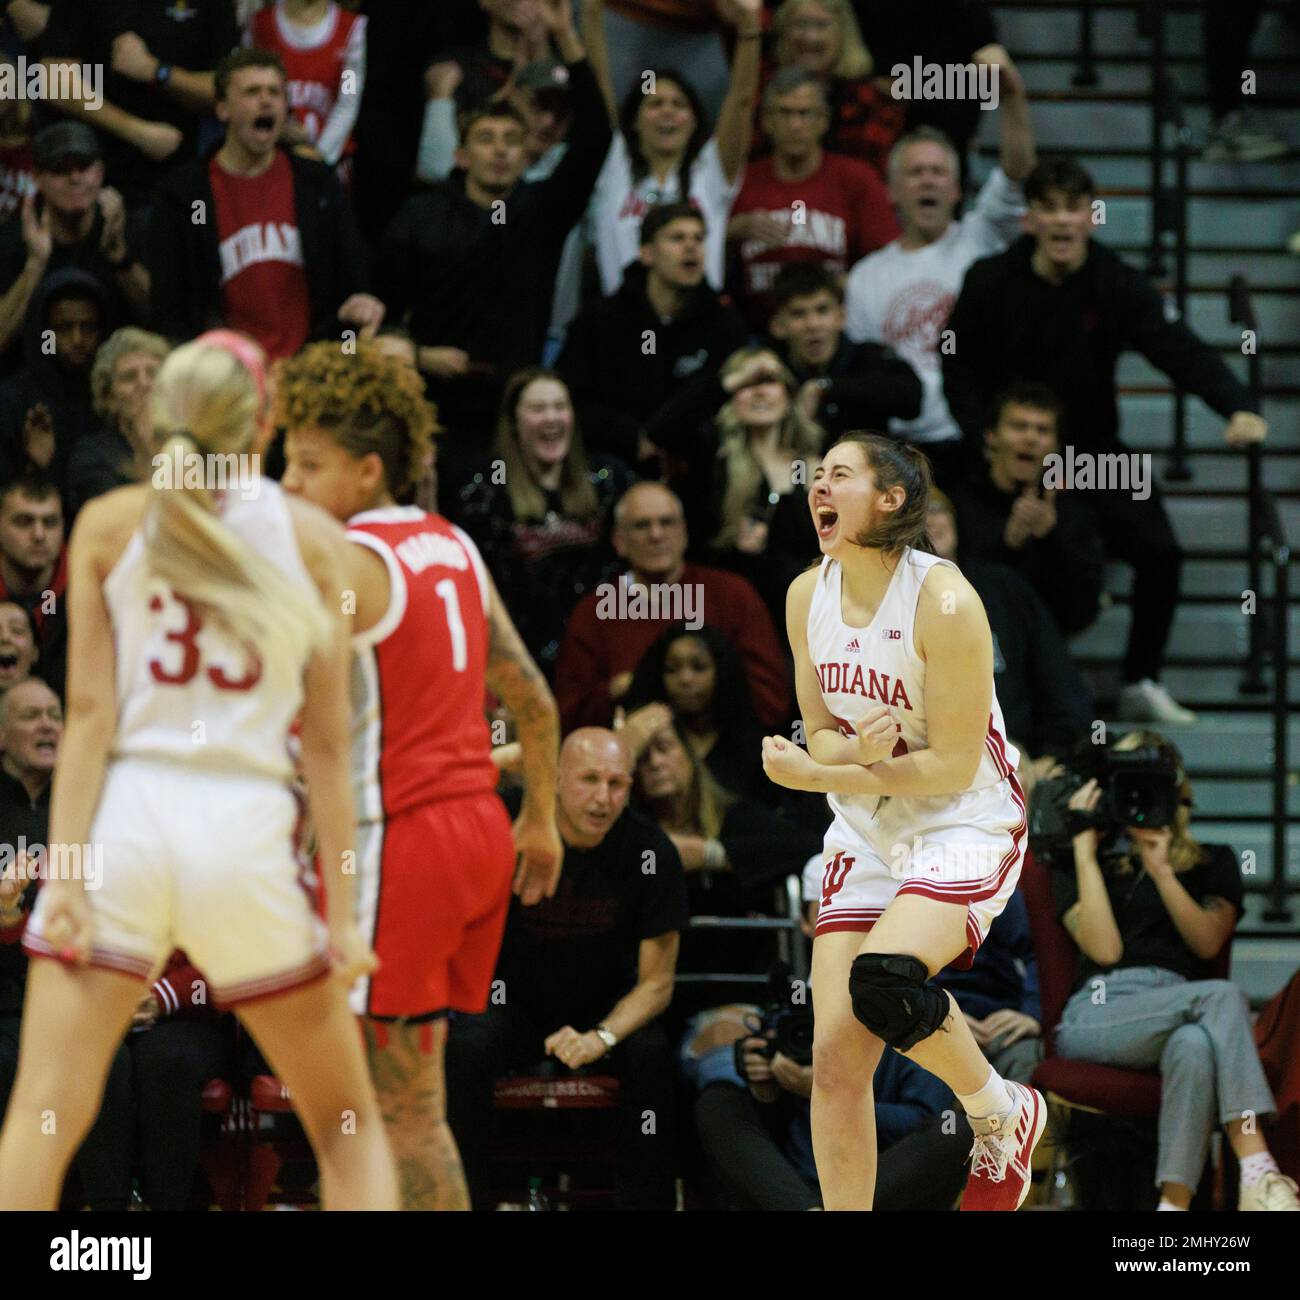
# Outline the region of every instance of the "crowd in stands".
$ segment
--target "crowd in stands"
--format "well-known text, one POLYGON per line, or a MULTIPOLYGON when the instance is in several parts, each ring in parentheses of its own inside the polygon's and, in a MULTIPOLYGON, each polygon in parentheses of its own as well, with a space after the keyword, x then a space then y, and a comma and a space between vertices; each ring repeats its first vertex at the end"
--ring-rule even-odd
MULTIPOLYGON (((1120 451, 1116 363, 1135 350, 1224 417, 1230 446, 1267 432, 1248 389, 1166 306, 1153 283, 1091 237, 1094 183, 1072 158, 1037 158, 1026 87, 981 0, 396 0, 374 5, 323 0, 14 0, 0 7, 0 61, 98 68, 102 87, 64 80, 59 98, 0 102, 0 842, 43 844, 62 714, 67 534, 88 499, 150 473, 149 388, 168 349, 218 324, 250 334, 274 361, 316 340, 374 339, 420 372, 442 432, 416 501, 441 511, 474 538, 528 647, 554 687, 564 726, 558 813, 567 852, 558 896, 530 909, 514 900, 497 974, 505 995, 485 1015, 454 1020, 447 1054, 450 1115, 476 1205, 489 1205, 493 1081, 546 1057, 620 1078, 616 1198, 626 1208, 672 1208, 678 1150, 695 1149, 721 1204, 771 1209, 817 1206, 808 1117, 811 1069, 772 1052, 746 1008, 673 997, 679 970, 765 970, 767 947, 688 935, 689 916, 767 912, 782 881, 810 866, 805 894, 816 911, 825 805, 763 779, 758 737, 798 726, 785 628, 785 589, 818 555, 805 495, 823 451, 846 430, 872 428, 921 445, 936 472, 929 533, 936 552, 959 562, 984 601, 994 636, 996 688, 1028 787, 1084 736, 1098 710, 1066 643, 1098 618, 1107 557, 1133 565, 1134 607, 1120 715, 1155 725, 1195 720, 1159 683, 1182 558, 1159 494, 1044 487, 1044 459, 1059 450, 1120 451), (987 170, 972 155, 977 103, 895 97, 890 68, 917 59, 998 69, 998 161, 987 170), (661 1117, 655 1142, 643 1139, 645 1112, 661 1117)), ((232 1065, 233 1035, 182 952, 144 997, 77 1166, 85 1203, 120 1209, 138 1192, 154 1209, 185 1206, 195 1176, 202 1083, 232 1065)), ((949 1208, 971 1140, 942 1084, 890 1052, 877 1079, 881 1205, 949 1208)), ((944 977, 1001 1073, 1027 1081, 1044 1047, 1028 918, 1017 897, 969 970, 944 977)), ((0 886, 0 1115, 16 1063, 25 961, 16 943, 35 890, 0 886)), ((1213 1122, 1182 1093, 1178 1121, 1193 1137, 1161 1139, 1166 1181, 1198 1183, 1213 1122)), ((1202 972, 1154 893, 1142 923, 1163 936, 1146 961, 1192 980, 1202 972)), ((1067 1023, 1074 1055, 1113 1052, 1094 1012, 1072 1002, 1067 1023)), ((1192 892, 1241 906, 1231 850, 1221 849, 1192 892)), ((1245 1052, 1242 1008, 1223 992, 1214 1012, 1229 1050, 1245 1052)), ((1181 1036, 1180 1076, 1212 1091, 1213 1060, 1181 1036)), ((1268 1087, 1245 1066, 1231 1084, 1263 1115, 1268 1087)), ((1085 975, 1114 955, 1079 931, 1085 975)), ((501 745, 504 790, 512 788, 511 745, 501 745)))

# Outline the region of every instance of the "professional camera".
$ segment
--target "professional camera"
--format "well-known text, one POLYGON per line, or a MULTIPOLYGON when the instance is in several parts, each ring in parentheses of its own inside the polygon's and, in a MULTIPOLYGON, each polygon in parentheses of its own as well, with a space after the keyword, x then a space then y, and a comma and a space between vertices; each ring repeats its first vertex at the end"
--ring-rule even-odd
POLYGON ((1126 827, 1157 828, 1170 827, 1183 800, 1180 789, 1184 776, 1173 753, 1155 744, 1119 751, 1112 746, 1083 742, 1064 762, 1065 772, 1041 780, 1035 785, 1029 812, 1029 843, 1036 859, 1053 868, 1070 869, 1074 866, 1072 839, 1087 828, 1099 832, 1098 860, 1103 869, 1132 852, 1126 827), (1101 797, 1092 812, 1073 811, 1067 806, 1075 791, 1094 778, 1100 786, 1101 797))
MULTIPOLYGON (((811 1005, 799 1005, 800 1001, 808 997, 807 985, 794 982, 789 966, 779 962, 770 971, 766 1003, 757 1017, 751 1017, 746 1037, 761 1037, 765 1046, 752 1050, 770 1060, 779 1052, 798 1065, 806 1066, 812 1063, 814 1019, 811 1005)), ((745 1079, 743 1038, 734 1043, 736 1071, 745 1079)))

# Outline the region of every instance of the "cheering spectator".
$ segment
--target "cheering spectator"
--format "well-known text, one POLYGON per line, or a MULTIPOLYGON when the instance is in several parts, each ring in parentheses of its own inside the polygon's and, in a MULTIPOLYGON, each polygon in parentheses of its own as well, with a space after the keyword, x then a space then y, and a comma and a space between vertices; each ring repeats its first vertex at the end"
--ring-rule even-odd
POLYGON ((48 275, 70 266, 98 277, 105 288, 108 318, 102 323, 107 330, 128 320, 145 320, 149 311, 149 274, 127 243, 125 209, 118 191, 104 186, 104 167, 95 133, 82 123, 62 122, 47 126, 37 134, 33 147, 36 193, 24 199, 20 219, 0 227, 0 284, 7 286, 0 300, 0 347, 6 348, 17 338, 34 295, 48 275))
POLYGON ((463 479, 464 461, 478 448, 493 421, 508 376, 541 359, 559 258, 568 232, 581 215, 611 136, 596 83, 572 24, 567 0, 544 0, 547 23, 569 73, 574 115, 564 158, 544 181, 524 181, 526 123, 509 103, 495 102, 469 112, 462 121, 457 162, 464 171, 407 201, 384 235, 380 253, 380 282, 395 319, 408 325, 419 346, 419 368, 431 379, 430 394, 448 431, 439 452, 453 479, 463 479))
POLYGON ((181 339, 221 325, 248 333, 274 359, 293 355, 310 339, 339 336, 342 327, 351 327, 363 338, 372 337, 384 317, 384 304, 365 291, 364 253, 348 207, 333 172, 319 161, 291 154, 276 146, 287 112, 284 68, 276 55, 254 49, 240 49, 225 58, 216 72, 217 117, 226 127, 224 141, 204 157, 173 172, 160 188, 153 211, 150 260, 155 328, 162 334, 181 339), (209 213, 206 221, 195 223, 193 213, 209 213))
POLYGON ((914 419, 892 419, 888 431, 924 446, 944 487, 962 478, 961 430, 945 404, 939 349, 947 319, 968 268, 976 259, 1002 250, 1019 232, 1024 207, 1020 183, 1034 166, 1034 145, 1026 99, 1014 78, 1001 88, 999 165, 988 177, 970 211, 958 220, 954 215, 961 196, 959 159, 950 141, 932 128, 918 128, 899 141, 890 157, 888 184, 904 228, 900 237, 854 266, 845 285, 846 331, 853 341, 885 344, 909 362, 921 377, 924 391, 921 413, 914 419))
POLYGON ((75 445, 95 428, 90 389, 90 371, 104 332, 103 324, 107 313, 105 286, 95 275, 69 267, 47 275, 32 298, 22 333, 27 367, 0 384, 0 484, 32 469, 48 475, 61 493, 65 490, 70 456, 75 445))
POLYGON ((685 561, 688 537, 681 501, 663 485, 642 482, 629 489, 615 508, 612 544, 629 567, 617 580, 588 595, 573 609, 556 664, 556 692, 565 731, 580 725, 607 725, 632 681, 633 670, 658 636, 676 622, 696 622, 718 629, 733 644, 744 662, 757 717, 764 728, 784 726, 790 701, 788 670, 770 617, 754 589, 737 575, 685 561))
POLYGON ((772 288, 772 314, 767 329, 777 343, 776 352, 799 384, 796 404, 806 418, 817 423, 830 438, 852 430, 886 427, 891 419, 909 419, 921 412, 922 386, 913 368, 884 345, 868 342, 853 343, 845 336, 844 292, 837 278, 822 265, 798 263, 782 268, 772 288))
MULTIPOLYGON (((1010 566, 1031 582, 1063 633, 1069 637, 1090 625, 1098 615, 1103 584, 1105 555, 1096 519, 1078 491, 1050 489, 1043 486, 1045 457, 1060 451, 1061 406, 1051 389, 1042 383, 1026 382, 1011 385, 996 397, 985 438, 983 464, 952 489, 961 560, 980 559, 1010 566)), ((1153 589, 1167 574, 1166 558, 1156 550, 1149 559, 1154 568, 1142 583, 1149 596, 1135 612, 1136 635, 1140 638, 1159 633, 1161 599, 1153 589), (1152 618, 1156 620, 1155 632, 1146 630, 1152 618)), ((1148 559, 1138 557, 1145 572, 1148 559)))
POLYGON ((648 67, 626 94, 619 108, 617 130, 592 194, 590 217, 602 290, 608 296, 617 290, 626 267, 637 258, 643 218, 655 203, 690 201, 703 215, 706 230, 705 275, 715 290, 723 287, 725 264, 725 236, 728 211, 738 191, 752 135, 752 119, 760 62, 760 0, 731 0, 725 11, 736 23, 738 38, 728 93, 712 136, 708 135, 705 112, 695 88, 677 72, 665 67, 648 67))
POLYGON ((46 66, 67 63, 95 66, 103 71, 103 103, 92 96, 90 86, 80 85, 81 97, 54 101, 57 107, 99 131, 109 172, 130 210, 149 205, 168 162, 192 158, 197 147, 200 121, 212 110, 215 92, 214 68, 238 43, 239 35, 231 0, 150 0, 105 4, 89 0, 53 0, 47 25, 39 44, 46 66))
POLYGON ((1091 500, 1108 555, 1135 564, 1134 623, 1124 664, 1120 711, 1123 718, 1187 724, 1196 716, 1175 702, 1158 680, 1177 601, 1181 554, 1155 483, 1137 484, 1142 460, 1122 454, 1115 372, 1121 353, 1133 349, 1229 421, 1224 434, 1230 447, 1261 441, 1268 431, 1253 395, 1216 354, 1180 321, 1170 318, 1156 286, 1112 251, 1091 241, 1093 180, 1076 161, 1059 158, 1039 165, 1026 182, 1028 233, 1004 253, 972 265, 948 323, 954 346, 942 358, 945 395, 970 446, 977 446, 993 396, 1017 378, 1047 383, 1061 400, 1074 455, 1116 457, 1107 464, 1124 465, 1123 483, 1101 486, 1096 475, 1091 500))
POLYGON ((455 84, 449 89, 457 114, 481 107, 510 89, 511 78, 532 61, 545 55, 549 37, 541 6, 534 0, 477 0, 478 6, 486 16, 487 28, 481 40, 438 51, 437 60, 425 71, 426 88, 436 83, 440 72, 451 67, 456 69, 455 84))
POLYGON ((355 144, 352 135, 364 90, 366 55, 366 17, 343 8, 333 0, 278 0, 254 15, 245 32, 245 44, 276 53, 285 67, 291 115, 286 119, 281 138, 292 146, 306 147, 335 170, 342 184, 348 185, 355 144))
POLYGON ((739 303, 754 330, 765 329, 772 310, 771 289, 779 269, 795 263, 816 263, 839 275, 896 236, 899 230, 885 188, 876 171, 861 161, 825 151, 821 145, 831 120, 825 86, 811 73, 797 67, 781 68, 767 85, 762 102, 762 118, 773 146, 771 156, 750 164, 726 231, 738 263, 739 303))
POLYGON ((826 148, 868 163, 883 179, 889 153, 906 122, 905 110, 871 78, 874 67, 848 0, 784 0, 773 16, 774 59, 780 67, 798 67, 818 78, 825 87, 830 119, 828 132, 823 142, 826 148))
MULTIPOLYGON (((1023 93, 1019 75, 1006 49, 998 43, 996 30, 986 0, 908 0, 907 4, 883 5, 874 0, 851 0, 864 41, 872 53, 884 92, 893 95, 893 68, 902 63, 910 70, 916 57, 929 64, 948 65, 977 64, 997 67, 999 96, 1023 93)), ((942 132, 953 144, 958 155, 961 180, 965 179, 968 146, 982 115, 979 102, 971 97, 945 98, 938 97, 897 100, 905 109, 908 131, 927 125, 942 132)))
MULTIPOLYGON (((708 555, 718 564, 742 576, 760 593, 778 627, 783 622, 788 585, 816 556, 816 538, 808 516, 807 494, 824 442, 824 432, 806 417, 795 399, 796 381, 775 355, 765 348, 746 348, 735 353, 725 362, 717 388, 725 401, 696 436, 693 444, 672 448, 689 457, 677 485, 687 508, 688 523, 700 539, 708 538, 708 555)), ((667 434, 652 427, 652 436, 667 442, 667 434)), ((689 435, 689 424, 677 436, 689 435)))
MULTIPOLYGON (((1020 779, 1028 795, 1034 781, 1076 744, 1096 716, 1091 690, 1074 663, 1056 625, 1037 592, 1023 576, 997 560, 970 558, 962 560, 962 572, 979 594, 988 616, 993 640, 995 690, 1004 715, 1007 733, 1021 754, 1020 779)), ((959 557, 961 540, 951 502, 937 489, 931 495, 926 529, 936 554, 953 561, 959 557)))
POLYGON ((67 636, 65 616, 67 569, 62 507, 56 486, 48 480, 31 474, 11 482, 0 482, 0 601, 20 604, 36 632, 42 678, 62 697, 66 667, 67 636))
POLYGON ((609 543, 614 505, 631 483, 631 474, 621 462, 599 455, 587 458, 566 385, 549 371, 531 367, 513 376, 506 388, 489 465, 479 470, 449 506, 448 514, 474 538, 523 639, 539 666, 551 677, 565 625, 575 603, 599 583, 614 576, 618 562, 609 543))
POLYGON ((16 684, 29 678, 39 658, 39 651, 31 619, 23 605, 13 600, 0 601, 0 694, 16 684))
POLYGON ((73 518, 88 499, 142 478, 152 450, 147 402, 158 370, 170 347, 163 337, 132 327, 115 331, 97 351, 91 373, 92 400, 103 427, 79 440, 70 453, 68 475, 69 516, 73 518))
MULTIPOLYGON (((5 224, 14 219, 25 197, 36 192, 34 159, 32 149, 34 131, 31 101, 25 98, 0 97, 0 224, 5 224)), ((17 69, 13 55, 7 50, 0 50, 0 66, 16 77, 17 69)))
MULTIPOLYGON (((579 412, 595 446, 608 450, 630 464, 646 459, 655 449, 645 430, 658 412, 667 411, 685 381, 702 382, 715 375, 725 357, 744 342, 747 332, 742 319, 705 281, 706 222, 699 212, 685 202, 653 206, 642 223, 640 260, 625 269, 621 286, 615 296, 590 305, 573 323, 556 365, 571 387, 579 412)), ((674 415, 663 422, 670 434, 679 422, 674 415)))
POLYGON ((623 704, 624 721, 620 732, 637 759, 670 716, 688 740, 693 757, 705 764, 713 782, 731 798, 771 797, 761 773, 761 737, 754 719, 754 708, 744 663, 729 639, 708 625, 692 631, 680 625, 669 629, 650 646, 637 665, 623 704))
POLYGON ((556 818, 565 846, 565 867, 555 896, 527 909, 512 899, 495 976, 505 991, 483 1015, 455 1017, 447 1051, 448 1112, 475 1209, 491 1209, 488 1157, 494 1080, 549 1055, 572 1071, 600 1061, 600 1071, 619 1076, 619 1134, 615 1165, 615 1204, 621 1209, 671 1209, 674 1203, 673 1066, 668 1036, 657 1020, 671 1002, 679 938, 688 918, 681 862, 670 840, 651 821, 627 806, 634 767, 626 746, 608 730, 584 728, 567 737, 560 753, 556 818), (647 1141, 643 1124, 647 1111, 657 1117, 654 1135, 647 1141))

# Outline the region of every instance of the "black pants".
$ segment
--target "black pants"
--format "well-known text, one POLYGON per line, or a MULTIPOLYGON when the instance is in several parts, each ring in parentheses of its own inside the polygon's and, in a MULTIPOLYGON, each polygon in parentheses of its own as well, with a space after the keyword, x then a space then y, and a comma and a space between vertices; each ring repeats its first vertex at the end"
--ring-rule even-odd
POLYGON ((1093 491, 1087 494, 1108 556, 1131 565, 1134 571, 1131 606, 1132 618, 1124 667, 1124 681, 1129 684, 1147 677, 1158 680, 1178 600, 1182 552, 1174 535, 1161 496, 1152 483, 1149 498, 1135 501, 1129 493, 1121 490, 1093 491))
POLYGON ((199 1161, 202 1089, 210 1079, 221 1074, 230 1060, 230 1029, 226 1020, 162 1020, 146 1031, 131 1033, 114 1056, 98 1118, 75 1159, 86 1200, 94 1210, 126 1209, 130 1199, 133 1169, 138 1155, 144 1201, 154 1210, 185 1210, 188 1206, 199 1161))
POLYGON ((1207 0, 1204 21, 1204 48, 1209 97, 1213 117, 1217 119, 1242 105, 1242 73, 1250 64, 1249 47, 1263 10, 1263 0, 1207 0))
MULTIPOLYGON (((461 1156, 474 1209, 492 1209, 490 1169, 494 1083, 499 1077, 544 1059, 544 1038, 568 1022, 565 1017, 544 1015, 531 1008, 498 1006, 479 1016, 455 1016, 450 1029, 446 1062, 449 1119, 461 1156)), ((671 1210, 675 1207, 674 1070, 672 1047, 660 1023, 655 1020, 621 1042, 595 1069, 620 1078, 615 1178, 616 1208, 631 1210, 671 1210)))
MULTIPOLYGON (((774 1126, 790 1121, 789 1110, 778 1103, 759 1105, 747 1090, 728 1083, 713 1083, 700 1092, 695 1109, 696 1126, 710 1166, 737 1208, 745 1210, 805 1211, 821 1204, 820 1194, 808 1184, 782 1152, 774 1126)), ((967 1157, 974 1137, 964 1116, 958 1114, 953 1132, 944 1132, 944 1118, 939 1116, 880 1154, 874 1203, 877 1210, 950 1210, 965 1183, 967 1157)))

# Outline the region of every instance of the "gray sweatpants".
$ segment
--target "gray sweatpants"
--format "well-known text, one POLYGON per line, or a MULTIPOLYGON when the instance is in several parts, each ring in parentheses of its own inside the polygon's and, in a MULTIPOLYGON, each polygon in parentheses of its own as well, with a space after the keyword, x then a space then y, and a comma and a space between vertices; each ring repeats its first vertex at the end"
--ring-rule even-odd
POLYGON ((1275 1114, 1275 1102, 1261 1066, 1251 1030, 1246 996, 1234 983, 1222 980, 1188 981, 1176 973, 1154 966, 1116 970, 1090 979, 1068 1002, 1056 1032, 1056 1049, 1061 1056, 1133 1069, 1157 1069, 1163 1080, 1158 1129, 1157 1185, 1173 1181, 1195 1190, 1201 1178, 1214 1126, 1250 1115, 1257 1120, 1275 1114))

